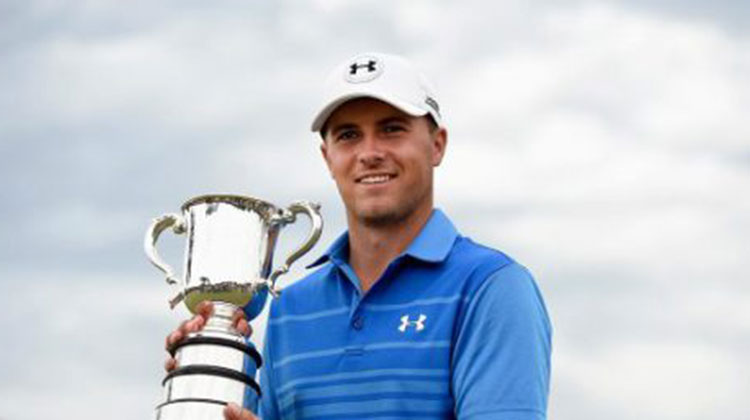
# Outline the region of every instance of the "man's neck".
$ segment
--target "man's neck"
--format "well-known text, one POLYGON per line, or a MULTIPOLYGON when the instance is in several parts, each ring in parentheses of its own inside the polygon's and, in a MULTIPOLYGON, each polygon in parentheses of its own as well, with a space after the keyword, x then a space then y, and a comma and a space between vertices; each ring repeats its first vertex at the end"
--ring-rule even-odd
POLYGON ((349 263, 359 279, 362 293, 366 293, 381 276, 390 262, 403 252, 420 232, 432 214, 432 205, 414 212, 405 219, 392 224, 373 226, 368 225, 352 219, 351 215, 349 222, 349 263))

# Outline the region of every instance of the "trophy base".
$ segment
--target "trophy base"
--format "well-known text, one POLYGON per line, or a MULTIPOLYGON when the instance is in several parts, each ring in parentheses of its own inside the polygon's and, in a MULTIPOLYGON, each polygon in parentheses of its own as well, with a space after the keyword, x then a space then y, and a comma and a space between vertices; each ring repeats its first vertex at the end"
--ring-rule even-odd
POLYGON ((223 410, 227 403, 232 402, 242 407, 256 407, 261 390, 254 379, 257 370, 261 364, 261 357, 253 345, 231 327, 231 319, 237 307, 225 302, 214 302, 214 313, 208 320, 206 326, 202 331, 190 334, 170 349, 177 362, 178 368, 168 373, 163 381, 164 393, 163 403, 157 406, 155 419, 160 420, 223 420, 223 410))
POLYGON ((227 404, 221 401, 205 400, 193 400, 177 401, 173 403, 166 403, 159 406, 156 411, 155 420, 214 420, 224 420, 223 411, 227 404))
POLYGON ((158 407, 156 413, 155 420, 180 419, 189 419, 222 420, 224 419, 223 411, 226 403, 220 401, 204 400, 200 400, 186 401, 188 400, 171 403, 166 403, 158 407))
POLYGON ((211 366, 204 366, 205 371, 174 376, 165 380, 165 401, 156 407, 156 420, 224 420, 223 411, 228 402, 232 402, 241 407, 253 408, 257 406, 259 395, 257 386, 251 378, 247 377, 243 379, 236 377, 228 377, 233 375, 221 376, 222 371, 212 372, 211 366))

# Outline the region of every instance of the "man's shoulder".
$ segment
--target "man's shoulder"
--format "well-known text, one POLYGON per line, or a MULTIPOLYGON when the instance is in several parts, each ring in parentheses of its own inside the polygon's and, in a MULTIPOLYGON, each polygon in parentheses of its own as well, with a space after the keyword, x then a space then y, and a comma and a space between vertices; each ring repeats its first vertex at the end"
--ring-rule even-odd
POLYGON ((485 267, 495 267, 498 269, 506 265, 516 263, 514 259, 502 251, 492 247, 476 242, 470 238, 465 236, 459 236, 449 257, 448 261, 453 264, 460 264, 468 268, 485 267))
POLYGON ((324 286, 327 280, 332 274, 333 263, 325 263, 319 266, 318 266, 284 289, 284 294, 291 295, 303 294, 314 291, 324 286))
POLYGON ((457 276, 463 284, 464 293, 472 294, 491 278, 499 282, 510 281, 515 277, 524 276, 533 281, 533 277, 528 269, 503 251, 477 242, 467 237, 459 236, 450 255, 446 260, 448 270, 465 274, 457 276))
POLYGON ((305 312, 312 310, 308 306, 313 305, 317 305, 324 300, 323 297, 331 293, 328 280, 332 273, 333 264, 325 263, 304 276, 290 285, 284 287, 278 299, 274 299, 272 306, 272 317, 275 311, 281 310, 294 313, 305 312))

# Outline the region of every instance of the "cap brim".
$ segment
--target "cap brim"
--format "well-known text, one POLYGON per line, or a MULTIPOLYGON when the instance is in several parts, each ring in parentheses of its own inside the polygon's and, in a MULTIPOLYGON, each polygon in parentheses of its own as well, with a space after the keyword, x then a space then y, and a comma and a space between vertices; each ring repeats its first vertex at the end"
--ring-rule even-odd
POLYGON ((322 129, 325 123, 333 112, 344 103, 353 99, 362 98, 371 98, 379 100, 391 105, 407 114, 416 117, 423 116, 428 114, 428 110, 419 107, 406 101, 401 100, 392 95, 387 95, 380 93, 362 91, 360 92, 353 92, 337 97, 321 107, 321 111, 315 117, 311 125, 311 131, 318 132, 322 129))

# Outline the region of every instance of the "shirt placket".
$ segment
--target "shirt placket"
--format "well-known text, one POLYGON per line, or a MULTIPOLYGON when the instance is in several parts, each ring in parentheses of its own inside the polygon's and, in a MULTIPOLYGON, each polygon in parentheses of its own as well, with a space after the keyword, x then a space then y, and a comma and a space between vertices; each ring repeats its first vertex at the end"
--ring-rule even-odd
POLYGON ((365 310, 367 302, 371 300, 375 294, 380 294, 385 283, 389 282, 398 269, 404 257, 400 257, 391 262, 382 275, 373 285, 371 289, 363 295, 359 286, 359 279, 349 265, 344 264, 340 267, 342 272, 354 286, 352 289, 352 295, 350 299, 349 318, 349 343, 346 353, 350 356, 361 356, 365 354, 365 350, 368 343, 375 338, 371 332, 373 319, 374 314, 369 313, 365 310))

